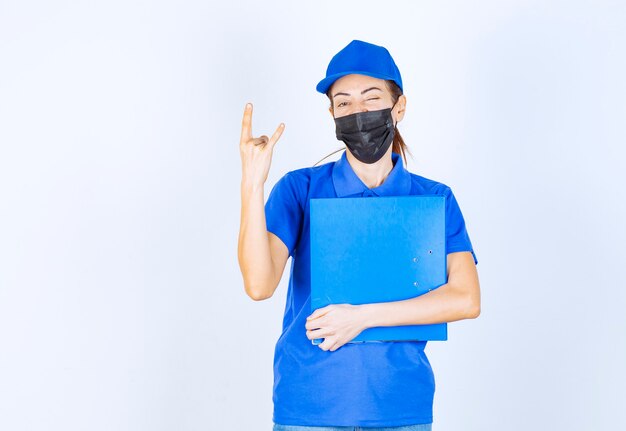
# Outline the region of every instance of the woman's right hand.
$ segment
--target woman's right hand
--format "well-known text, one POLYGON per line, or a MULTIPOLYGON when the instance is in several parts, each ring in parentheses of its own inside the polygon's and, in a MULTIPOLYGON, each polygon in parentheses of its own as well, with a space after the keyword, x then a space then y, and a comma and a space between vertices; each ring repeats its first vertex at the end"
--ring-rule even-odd
POLYGON ((285 125, 281 123, 270 139, 264 135, 253 139, 251 128, 252 118, 252 104, 248 103, 245 108, 243 117, 240 144, 240 150, 242 162, 241 205, 241 219, 238 246, 238 258, 243 277, 245 290, 248 295, 255 300, 267 299, 272 296, 279 283, 289 256, 289 252, 286 245, 275 234, 268 232, 264 208, 264 184, 268 176, 273 148, 283 132, 285 125))
POLYGON ((273 149, 281 135, 285 127, 284 122, 279 125, 270 139, 265 135, 255 138, 252 135, 252 104, 247 102, 244 112, 242 123, 242 128, 240 142, 240 151, 242 162, 242 182, 253 187, 259 187, 264 184, 268 176, 273 149))

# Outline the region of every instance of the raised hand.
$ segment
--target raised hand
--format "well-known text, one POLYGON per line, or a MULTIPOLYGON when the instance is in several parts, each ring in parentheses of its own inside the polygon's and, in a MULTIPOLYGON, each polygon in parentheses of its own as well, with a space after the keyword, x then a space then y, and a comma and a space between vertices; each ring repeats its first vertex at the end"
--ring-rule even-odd
POLYGON ((285 127, 284 122, 279 125, 273 135, 269 138, 265 135, 255 138, 252 135, 252 114, 253 108, 251 103, 247 103, 243 115, 240 143, 240 151, 242 162, 242 181, 247 184, 254 187, 262 186, 266 181, 269 171, 273 150, 285 127))

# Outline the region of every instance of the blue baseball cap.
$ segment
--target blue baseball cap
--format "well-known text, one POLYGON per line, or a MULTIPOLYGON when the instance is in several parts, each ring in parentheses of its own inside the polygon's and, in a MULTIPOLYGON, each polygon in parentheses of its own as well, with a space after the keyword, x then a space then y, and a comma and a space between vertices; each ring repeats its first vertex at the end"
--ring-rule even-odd
POLYGON ((324 95, 335 81, 343 76, 350 74, 358 74, 365 75, 381 79, 394 81, 403 92, 402 82, 400 72, 393 59, 387 49, 381 46, 376 45, 358 40, 353 40, 333 57, 328 66, 326 73, 326 77, 317 84, 316 90, 324 95))

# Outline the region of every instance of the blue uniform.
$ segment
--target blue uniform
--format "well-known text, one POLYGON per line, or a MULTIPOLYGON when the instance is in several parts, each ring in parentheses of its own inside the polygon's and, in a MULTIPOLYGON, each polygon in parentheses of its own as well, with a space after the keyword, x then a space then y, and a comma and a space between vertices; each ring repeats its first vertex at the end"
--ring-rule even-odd
POLYGON ((310 198, 327 198, 393 196, 432 194, 446 196, 446 252, 470 251, 478 264, 460 208, 450 188, 446 185, 412 173, 405 169, 400 156, 392 152, 393 169, 380 186, 370 189, 358 178, 349 163, 344 152, 340 160, 316 167, 300 169, 288 172, 274 186, 265 205, 267 230, 278 236, 287 247, 292 258, 282 333, 276 344, 274 360, 273 422, 287 425, 387 427, 431 423, 435 383, 431 367, 424 351, 426 341, 376 342, 357 344, 346 343, 334 352, 321 350, 306 337, 305 319, 311 314, 310 293, 310 273, 309 202, 310 198))

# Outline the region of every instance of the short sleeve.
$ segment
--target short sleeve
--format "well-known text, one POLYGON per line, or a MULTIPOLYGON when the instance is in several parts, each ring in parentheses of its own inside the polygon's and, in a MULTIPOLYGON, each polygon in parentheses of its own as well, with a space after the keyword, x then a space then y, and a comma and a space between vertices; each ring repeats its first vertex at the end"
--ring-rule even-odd
POLYGON ((265 213, 267 230, 279 237, 289 250, 289 255, 292 257, 300 235, 303 219, 303 206, 299 197, 299 189, 294 174, 288 172, 275 184, 271 191, 265 206, 265 213))
POLYGON ((446 199, 446 245, 447 253, 462 251, 471 251, 475 264, 479 263, 478 262, 472 246, 462 213, 457 201, 451 189, 448 187, 445 193, 446 199))

